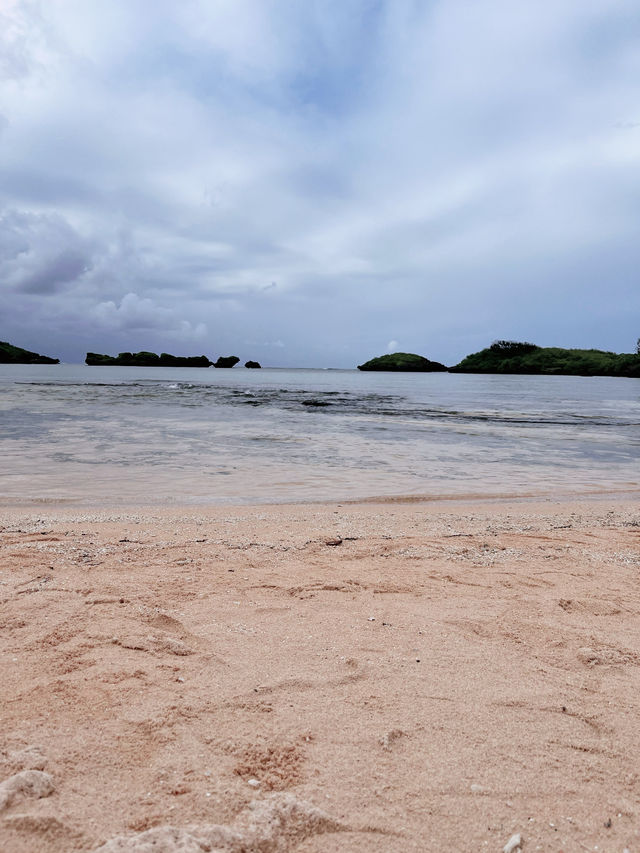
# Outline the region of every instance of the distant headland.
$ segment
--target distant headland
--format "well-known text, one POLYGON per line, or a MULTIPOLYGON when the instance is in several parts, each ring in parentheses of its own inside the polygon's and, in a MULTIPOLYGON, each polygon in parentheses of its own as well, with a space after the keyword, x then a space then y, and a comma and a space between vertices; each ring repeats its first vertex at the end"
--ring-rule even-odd
POLYGON ((482 350, 467 356, 457 365, 449 367, 412 353, 393 353, 374 358, 357 367, 361 371, 425 372, 446 371, 455 373, 604 376, 612 376, 640 378, 640 341, 636 353, 616 353, 593 349, 568 349, 553 347, 541 347, 533 343, 499 340, 482 350))
POLYGON ((0 363, 19 364, 59 364, 59 359, 41 355, 13 345, 7 342, 0 342, 0 363))

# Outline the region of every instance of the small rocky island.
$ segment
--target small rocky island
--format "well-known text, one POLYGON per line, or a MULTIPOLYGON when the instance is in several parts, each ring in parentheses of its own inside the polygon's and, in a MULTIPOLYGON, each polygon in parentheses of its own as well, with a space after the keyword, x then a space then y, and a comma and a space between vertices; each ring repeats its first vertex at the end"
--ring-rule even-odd
POLYGON ((435 362, 417 354, 398 352, 374 358, 358 366, 358 370, 365 371, 417 372, 442 372, 447 371, 447 367, 439 362, 435 362))
POLYGON ((230 356, 226 357, 220 356, 213 365, 216 368, 232 368, 241 360, 236 356, 230 356))
POLYGON ((7 342, 0 342, 0 363, 11 364, 59 364, 59 359, 41 355, 37 353, 15 346, 7 342))
POLYGON ((208 367, 213 364, 205 355, 189 357, 176 356, 166 353, 157 354, 152 352, 142 351, 136 353, 124 352, 114 357, 107 355, 90 352, 86 355, 85 364, 95 366, 138 366, 181 367, 208 367))
POLYGON ((252 369, 260 369, 261 367, 260 363, 256 361, 250 360, 249 360, 244 364, 245 368, 252 369))
MULTIPOLYGON (((207 368, 212 366, 216 368, 233 368, 240 360, 237 356, 219 357, 214 363, 206 355, 186 357, 177 356, 167 353, 158 354, 146 351, 141 351, 136 353, 124 352, 114 356, 90 352, 86 354, 85 364, 93 366, 131 366, 154 367, 188 367, 207 368)), ((248 361, 245 366, 259 368, 260 364, 256 362, 248 361)))

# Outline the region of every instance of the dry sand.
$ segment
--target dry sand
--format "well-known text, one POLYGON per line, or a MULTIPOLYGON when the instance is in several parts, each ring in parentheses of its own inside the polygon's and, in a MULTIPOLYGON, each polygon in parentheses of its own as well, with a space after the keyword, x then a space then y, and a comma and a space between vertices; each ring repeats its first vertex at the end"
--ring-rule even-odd
POLYGON ((168 510, 2 510, 1 514, 0 613, 1 636, 0 851, 43 851, 225 851, 318 853, 322 851, 501 851, 513 834, 521 833, 524 851, 640 851, 640 512, 636 501, 611 498, 575 501, 384 503, 168 510))

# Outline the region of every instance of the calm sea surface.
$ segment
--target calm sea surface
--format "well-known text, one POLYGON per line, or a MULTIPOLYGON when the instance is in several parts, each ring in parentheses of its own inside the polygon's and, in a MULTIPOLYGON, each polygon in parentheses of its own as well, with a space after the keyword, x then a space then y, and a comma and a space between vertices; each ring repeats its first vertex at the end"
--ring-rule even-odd
POLYGON ((0 501, 65 500, 83 503, 218 503, 341 499, 377 496, 504 495, 631 489, 640 486, 640 380, 607 378, 365 373, 341 370, 120 368, 116 367, 0 365, 0 501))

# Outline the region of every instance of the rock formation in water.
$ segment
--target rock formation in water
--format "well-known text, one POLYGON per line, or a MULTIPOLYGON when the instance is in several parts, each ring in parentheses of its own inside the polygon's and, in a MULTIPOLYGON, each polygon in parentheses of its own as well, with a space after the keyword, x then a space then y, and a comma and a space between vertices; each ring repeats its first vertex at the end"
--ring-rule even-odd
POLYGON ((181 357, 162 352, 159 356, 155 353, 144 351, 135 353, 123 352, 114 357, 96 353, 88 352, 85 360, 86 364, 96 366, 147 366, 170 367, 209 367, 213 363, 205 356, 181 357))
POLYGON ((249 360, 244 364, 245 368, 253 369, 257 369, 261 368, 261 366, 259 362, 251 360, 249 360))
POLYGON ((7 342, 0 342, 0 363, 27 364, 59 364, 59 359, 41 355, 13 345, 7 342))
POLYGON ((231 368, 235 366, 240 360, 237 356, 233 356, 225 357, 220 356, 217 360, 213 365, 216 368, 231 368))
POLYGON ((416 354, 399 352, 374 358, 357 367, 360 371, 366 371, 417 372, 442 372, 447 370, 446 366, 438 362, 431 361, 426 358, 416 354))

